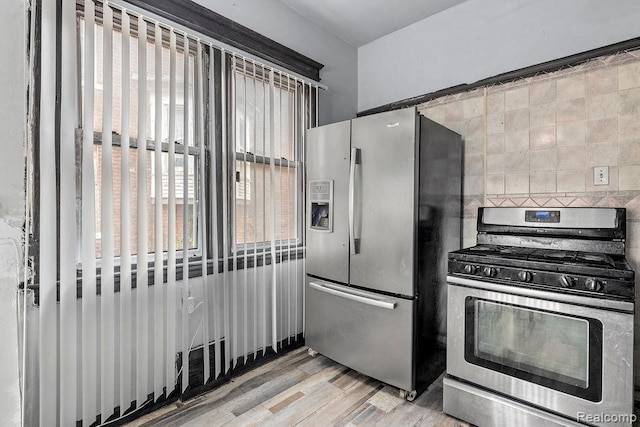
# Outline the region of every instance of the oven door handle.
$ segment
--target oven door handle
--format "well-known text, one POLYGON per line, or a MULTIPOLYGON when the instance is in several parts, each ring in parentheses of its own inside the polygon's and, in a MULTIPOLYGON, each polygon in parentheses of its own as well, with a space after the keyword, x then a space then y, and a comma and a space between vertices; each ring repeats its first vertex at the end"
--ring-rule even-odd
POLYGON ((336 296, 372 306, 392 310, 396 309, 396 302, 364 296, 342 290, 337 289, 332 286, 309 281, 309 286, 319 291, 336 296))
POLYGON ((519 287, 490 282, 475 280, 452 276, 447 276, 447 283, 472 288, 509 294, 552 301, 562 302, 590 307, 633 313, 634 311, 634 303, 625 301, 620 301, 603 298, 597 298, 578 295, 547 291, 536 289, 519 287))

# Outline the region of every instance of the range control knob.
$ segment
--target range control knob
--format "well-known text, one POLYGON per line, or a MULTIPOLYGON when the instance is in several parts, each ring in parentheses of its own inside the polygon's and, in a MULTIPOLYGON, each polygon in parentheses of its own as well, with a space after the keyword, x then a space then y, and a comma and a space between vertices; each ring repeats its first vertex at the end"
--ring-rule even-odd
POLYGON ((585 288, 590 291, 599 292, 603 290, 603 286, 601 282, 600 281, 596 279, 590 278, 585 281, 585 288))
POLYGON ((518 274, 518 279, 523 282, 530 282, 532 279, 532 273, 528 271, 520 271, 518 274))
POLYGON ((482 274, 487 277, 495 277, 497 274, 497 270, 493 267, 486 267, 482 270, 482 274))
POLYGON ((563 277, 562 275, 559 281, 560 286, 564 288, 568 288, 573 287, 574 283, 574 279, 572 277, 564 275, 563 277))
POLYGON ((474 274, 477 272, 478 268, 476 265, 468 264, 464 266, 464 272, 467 274, 474 274))

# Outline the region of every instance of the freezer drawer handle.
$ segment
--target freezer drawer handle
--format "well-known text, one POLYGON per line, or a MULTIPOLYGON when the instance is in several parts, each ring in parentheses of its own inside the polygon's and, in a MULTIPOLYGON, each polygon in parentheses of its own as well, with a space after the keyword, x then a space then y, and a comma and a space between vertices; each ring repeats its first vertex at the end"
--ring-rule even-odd
POLYGON ((355 172, 356 164, 360 164, 360 149, 352 147, 351 152, 349 182, 349 226, 350 248, 351 254, 355 255, 359 253, 360 239, 355 237, 354 211, 355 197, 355 172))
POLYGON ((396 306, 396 302, 390 302, 362 296, 350 293, 317 283, 313 282, 309 282, 310 287, 322 292, 330 294, 347 299, 374 306, 390 310, 394 310, 396 306))

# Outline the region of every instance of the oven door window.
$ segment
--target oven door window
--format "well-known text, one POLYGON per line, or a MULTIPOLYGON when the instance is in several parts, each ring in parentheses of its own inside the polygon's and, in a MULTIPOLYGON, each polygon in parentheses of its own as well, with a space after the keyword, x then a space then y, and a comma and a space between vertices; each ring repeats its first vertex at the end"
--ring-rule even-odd
POLYGON ((479 299, 471 297, 466 297, 465 329, 465 358, 467 362, 595 402, 601 400, 602 390, 602 323, 596 319, 577 317, 569 315, 479 299))

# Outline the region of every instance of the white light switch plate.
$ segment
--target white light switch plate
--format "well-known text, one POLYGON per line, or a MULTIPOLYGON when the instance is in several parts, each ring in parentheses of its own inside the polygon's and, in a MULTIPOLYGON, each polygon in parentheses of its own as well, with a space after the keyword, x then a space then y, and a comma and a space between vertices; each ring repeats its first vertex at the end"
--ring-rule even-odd
POLYGON ((593 177, 594 181, 594 185, 608 185, 609 183, 609 168, 608 166, 605 166, 601 167, 594 167, 594 175, 593 177))

